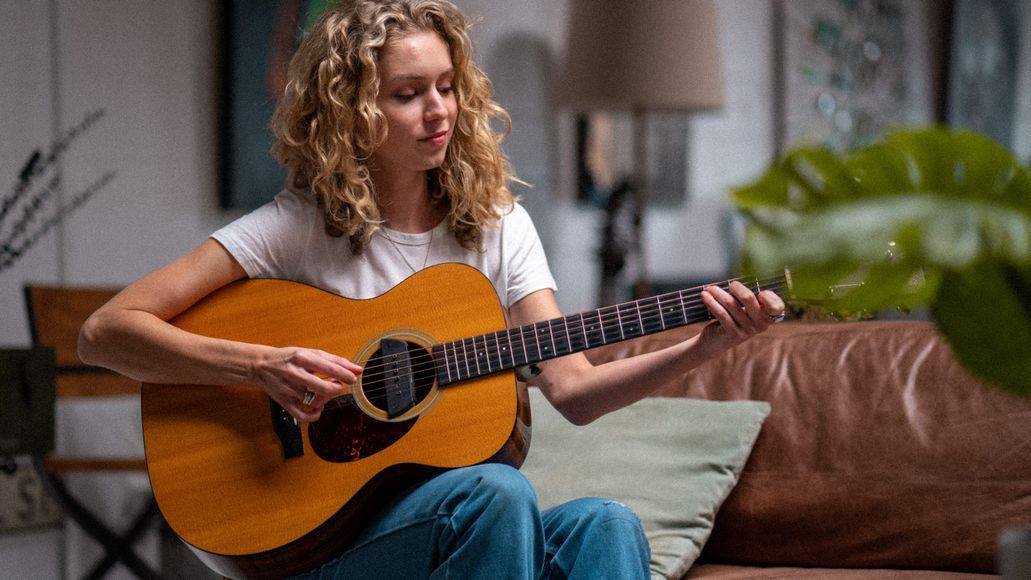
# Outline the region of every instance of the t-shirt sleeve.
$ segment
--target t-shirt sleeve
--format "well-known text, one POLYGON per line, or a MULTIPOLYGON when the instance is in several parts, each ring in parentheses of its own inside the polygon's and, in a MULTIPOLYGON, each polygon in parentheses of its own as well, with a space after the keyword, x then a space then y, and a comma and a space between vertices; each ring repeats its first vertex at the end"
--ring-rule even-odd
POLYGON ((211 237, 221 244, 240 264, 250 278, 269 278, 292 279, 297 269, 314 222, 315 204, 295 192, 283 191, 275 196, 273 200, 213 233, 211 237))
POLYGON ((502 238, 503 248, 507 269, 507 308, 511 306, 527 295, 535 291, 547 288, 557 291, 557 286, 548 265, 546 255, 535 227, 527 211, 520 204, 514 204, 512 211, 504 216, 502 238))

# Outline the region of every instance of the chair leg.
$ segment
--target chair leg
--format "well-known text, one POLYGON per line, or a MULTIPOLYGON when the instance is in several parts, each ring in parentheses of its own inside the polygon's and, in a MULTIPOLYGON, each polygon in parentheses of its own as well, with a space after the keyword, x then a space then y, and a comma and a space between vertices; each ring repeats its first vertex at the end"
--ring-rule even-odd
MULTIPOLYGON (((120 537, 120 543, 127 545, 132 545, 150 527, 155 518, 159 513, 156 501, 152 497, 145 508, 137 517, 128 531, 120 537)), ((103 577, 112 566, 118 561, 118 557, 109 551, 100 562, 99 561, 85 577, 89 580, 97 580, 103 577)))
POLYGON ((33 459, 41 478, 58 499, 69 516, 88 534, 101 544, 109 556, 121 562, 134 573, 137 577, 147 579, 160 579, 161 575, 137 556, 128 543, 114 533, 72 496, 62 481, 45 469, 42 459, 37 457, 33 459))

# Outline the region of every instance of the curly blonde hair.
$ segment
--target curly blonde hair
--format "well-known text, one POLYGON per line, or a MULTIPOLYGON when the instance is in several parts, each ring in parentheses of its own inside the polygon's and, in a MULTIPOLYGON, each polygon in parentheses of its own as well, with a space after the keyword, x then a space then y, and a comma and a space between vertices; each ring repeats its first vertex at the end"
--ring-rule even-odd
POLYGON ((414 32, 435 31, 448 45, 454 71, 453 82, 459 111, 442 166, 428 172, 430 190, 436 202, 447 203, 449 228, 464 247, 479 250, 484 227, 500 218, 499 208, 508 208, 515 201, 507 185, 515 176, 499 144, 511 129, 511 118, 492 98, 492 88, 484 73, 473 63, 468 20, 447 0, 344 0, 327 10, 306 34, 289 64, 286 88, 270 123, 277 140, 271 151, 288 170, 291 187, 312 192, 323 211, 327 233, 336 236, 348 235, 353 253, 360 253, 382 222, 367 161, 386 137, 387 120, 375 103, 379 90, 378 58, 383 47, 400 36, 414 32), (498 134, 491 126, 492 119, 501 121, 506 130, 498 134))

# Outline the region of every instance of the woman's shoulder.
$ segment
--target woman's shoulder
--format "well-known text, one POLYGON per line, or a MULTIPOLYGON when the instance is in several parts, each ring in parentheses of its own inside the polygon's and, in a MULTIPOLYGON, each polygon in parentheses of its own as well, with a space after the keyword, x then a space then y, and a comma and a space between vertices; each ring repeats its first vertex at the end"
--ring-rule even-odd
POLYGON ((273 199, 257 211, 262 211, 270 217, 275 216, 281 219, 301 220, 306 221, 320 214, 321 210, 314 195, 308 191, 289 189, 284 189, 275 195, 273 199))
POLYGON ((503 205, 495 206, 500 217, 499 221, 502 226, 506 227, 510 224, 519 224, 532 223, 532 219, 524 206, 517 201, 513 200, 511 205, 503 205))
POLYGON ((314 194, 307 190, 301 190, 289 188, 284 188, 275 195, 273 201, 277 205, 292 208, 306 208, 317 207, 318 203, 314 194))

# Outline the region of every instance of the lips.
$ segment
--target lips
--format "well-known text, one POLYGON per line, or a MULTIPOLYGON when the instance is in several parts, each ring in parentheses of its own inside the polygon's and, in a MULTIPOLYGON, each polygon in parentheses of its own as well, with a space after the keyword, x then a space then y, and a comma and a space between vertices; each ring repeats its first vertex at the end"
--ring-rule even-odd
POLYGON ((426 141, 437 139, 446 135, 448 131, 444 130, 446 131, 441 131, 428 136, 428 137, 419 140, 426 141))

